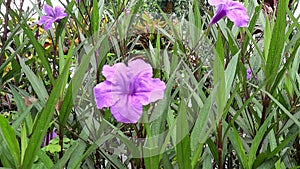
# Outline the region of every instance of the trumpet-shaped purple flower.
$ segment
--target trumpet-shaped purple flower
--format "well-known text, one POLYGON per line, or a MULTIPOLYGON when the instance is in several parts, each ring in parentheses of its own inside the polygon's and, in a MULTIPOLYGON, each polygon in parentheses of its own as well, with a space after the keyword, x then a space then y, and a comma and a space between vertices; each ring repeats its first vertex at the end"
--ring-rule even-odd
POLYGON ((105 107, 110 107, 111 112, 116 119, 120 122, 127 123, 136 123, 140 118, 142 114, 143 110, 143 106, 163 98, 164 94, 164 91, 166 87, 164 82, 156 78, 152 78, 152 69, 151 65, 140 59, 129 62, 127 67, 124 63, 118 63, 112 66, 104 65, 102 72, 106 79, 104 82, 97 84, 94 88, 94 93, 96 104, 98 109, 105 107))
POLYGON ((62 19, 66 17, 67 15, 62 7, 57 6, 54 8, 46 4, 44 6, 44 12, 47 14, 43 16, 42 17, 38 22, 39 25, 45 24, 45 27, 44 27, 46 31, 50 29, 50 28, 54 22, 58 22, 62 19))
POLYGON ((228 0, 208 0, 209 4, 217 7, 217 9, 216 13, 212 19, 210 24, 213 24, 217 22, 225 16, 227 16, 236 26, 241 27, 248 27, 249 17, 246 10, 242 3, 236 1, 228 0))

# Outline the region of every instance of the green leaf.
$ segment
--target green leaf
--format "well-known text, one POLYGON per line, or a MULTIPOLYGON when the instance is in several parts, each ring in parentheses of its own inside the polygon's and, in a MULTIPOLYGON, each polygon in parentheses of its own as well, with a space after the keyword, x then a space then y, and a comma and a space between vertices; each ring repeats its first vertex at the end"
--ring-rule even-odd
POLYGON ((210 150, 211 154, 212 154, 215 161, 219 161, 219 158, 222 158, 218 156, 218 149, 216 145, 211 139, 212 138, 208 138, 206 143, 207 143, 208 146, 210 150))
POLYGON ((270 124, 271 121, 274 116, 272 114, 274 114, 274 112, 271 114, 270 114, 259 129, 254 138, 252 142, 252 144, 249 151, 248 158, 248 168, 252 168, 254 162, 256 157, 256 152, 260 150, 258 150, 259 145, 266 134, 267 129, 270 124))
POLYGON ((206 149, 204 154, 203 161, 203 169, 213 169, 212 162, 212 157, 210 151, 209 153, 209 149, 206 149))
POLYGON ((150 119, 156 119, 152 122, 151 127, 151 132, 153 136, 158 135, 163 132, 165 131, 165 125, 164 125, 166 121, 170 103, 171 103, 171 93, 173 85, 175 81, 174 79, 174 75, 172 75, 170 79, 168 81, 166 85, 166 87, 164 95, 164 100, 157 103, 160 104, 154 108, 152 115, 150 119), (154 117, 158 114, 161 114, 160 118, 158 118, 154 117))
POLYGON ((80 162, 81 156, 77 155, 79 154, 83 154, 87 146, 86 143, 81 140, 76 141, 78 142, 78 147, 77 145, 76 151, 74 151, 70 157, 70 159, 68 163, 68 167, 66 168, 73 169, 78 169, 79 167, 80 166, 76 166, 77 162, 80 162))
MULTIPOLYGON (((261 47, 259 47, 256 41, 253 37, 253 35, 248 31, 250 30, 245 29, 245 31, 247 35, 246 37, 250 37, 249 38, 253 44, 261 59, 264 60, 264 58, 263 54, 261 50, 262 50, 261 47)), ((264 64, 261 66, 263 67, 266 65, 264 64)), ((264 61, 263 63, 265 63, 264 61)))
MULTIPOLYGON (((203 143, 208 135, 208 133, 205 134, 205 133, 207 129, 207 124, 209 120, 209 116, 211 111, 212 103, 212 99, 211 95, 206 99, 208 100, 204 100, 204 105, 200 110, 198 117, 196 120, 194 127, 191 133, 191 150, 194 151, 195 151, 199 143, 203 143)), ((195 160, 199 157, 196 157, 194 156, 193 164, 195 164, 195 160)))
POLYGON ((49 169, 50 168, 53 166, 53 162, 52 161, 46 153, 47 152, 42 151, 41 149, 37 155, 39 158, 39 159, 44 165, 45 166, 49 169))
POLYGON ((191 36, 190 37, 190 42, 192 47, 195 48, 197 47, 202 39, 201 34, 200 34, 202 31, 201 26, 201 22, 200 13, 198 7, 197 2, 196 0, 194 4, 189 6, 189 16, 188 14, 189 21, 189 28, 188 30, 190 35, 193 35, 191 36))
POLYGON ((44 109, 42 111, 37 117, 38 120, 35 121, 33 131, 31 136, 29 139, 29 143, 27 148, 25 154, 24 160, 22 166, 24 168, 31 168, 33 164, 35 158, 40 148, 41 147, 37 145, 41 145, 44 135, 45 135, 50 122, 55 110, 56 105, 59 100, 61 90, 66 87, 64 86, 63 86, 65 78, 68 76, 69 68, 71 62, 71 58, 66 59, 66 66, 65 64, 63 74, 60 75, 56 84, 53 89, 49 98, 45 105, 44 109))
MULTIPOLYGON (((52 70, 48 61, 44 54, 45 52, 40 43, 38 42, 33 34, 33 33, 28 25, 24 23, 20 23, 20 25, 28 37, 33 46, 37 53, 39 58, 41 59, 43 65, 47 72, 47 76, 48 75, 52 85, 53 83, 54 85, 54 81, 55 81, 51 70, 52 70)), ((11 12, 13 12, 12 9, 11 12)))
POLYGON ((239 59, 238 54, 240 53, 236 53, 230 61, 225 71, 225 76, 226 88, 225 99, 228 98, 229 98, 231 89, 232 88, 232 84, 234 79, 237 65, 238 57, 239 59))
POLYGON ((202 30, 202 24, 201 22, 202 18, 201 13, 199 7, 199 2, 196 0, 194 0, 193 3, 194 21, 196 28, 199 28, 197 29, 202 30))
POLYGON ((285 30, 287 25, 286 24, 286 11, 287 3, 288 1, 281 0, 280 2, 279 0, 277 15, 275 25, 273 30, 272 33, 271 41, 269 50, 266 65, 266 72, 265 76, 267 77, 271 77, 273 78, 269 81, 271 83, 267 85, 267 90, 269 90, 270 86, 274 81, 273 79, 275 79, 278 71, 279 67, 281 61, 282 51, 284 47, 285 39, 285 30))
POLYGON ((27 148, 28 143, 27 139, 27 135, 26 128, 21 126, 21 137, 20 135, 21 143, 21 164, 23 161, 24 157, 26 148, 27 148))
POLYGON ((244 147, 243 146, 242 142, 238 133, 238 132, 234 126, 232 126, 232 132, 231 130, 228 132, 228 136, 233 147, 236 151, 234 152, 236 152, 239 159, 242 165, 245 169, 248 168, 247 163, 247 159, 244 147))
POLYGON ((172 159, 170 158, 167 152, 166 151, 163 155, 162 160, 161 164, 162 163, 164 168, 171 169, 173 169, 173 166, 171 162, 172 159))
MULTIPOLYGON (((9 56, 5 61, 5 62, 0 65, 0 72, 4 72, 5 67, 15 59, 15 58, 24 46, 28 43, 28 39, 26 38, 22 44, 11 54, 9 56)), ((10 74, 10 72, 13 72, 15 73, 13 75, 12 73, 12 77, 14 75, 16 75, 16 73, 17 72, 19 71, 13 70, 12 70, 9 72, 5 75, 1 78, 3 78, 2 81, 3 79, 2 83, 3 83, 7 80, 9 80, 11 76, 8 74, 10 74)), ((2 52, 6 50, 2 50, 0 54, 1 54, 0 56, 2 56, 2 52)), ((5 48, 3 47, 2 47, 3 49, 5 48)), ((8 43, 8 40, 7 41, 8 43)))
MULTIPOLYGON (((226 92, 225 84, 224 65, 224 57, 222 57, 223 49, 222 47, 219 47, 217 53, 222 55, 220 56, 215 56, 214 59, 213 73, 214 75, 214 85, 216 89, 216 93, 215 97, 217 106, 218 108, 218 112, 223 115, 223 111, 225 106, 225 90, 226 92)), ((218 41, 221 41, 219 38, 218 39, 218 41)))
POLYGON ((19 58, 20 63, 23 71, 30 82, 32 86, 40 101, 44 104, 46 103, 46 100, 49 96, 45 87, 43 83, 34 73, 24 62, 23 59, 19 58))
POLYGON ((266 23, 264 33, 264 56, 266 62, 268 59, 268 55, 270 46, 272 33, 271 30, 271 25, 268 17, 264 20, 266 20, 266 23))
MULTIPOLYGON (((293 62, 295 57, 299 56, 298 55, 298 49, 300 45, 300 41, 297 41, 294 47, 295 51, 294 49, 293 51, 289 57, 288 57, 286 62, 283 67, 277 75, 275 79, 274 80, 273 86, 272 87, 269 92, 269 93, 273 93, 277 88, 277 87, 280 83, 285 75, 287 70, 288 70, 290 66, 293 62)), ((269 81, 269 79, 266 80, 269 81)))
POLYGON ((98 1, 99 0, 93 0, 93 5, 91 19, 91 26, 94 34, 95 33, 98 31, 99 27, 100 20, 99 16, 98 1))
POLYGON ((256 7, 255 6, 255 11, 253 17, 252 15, 251 20, 249 24, 249 27, 245 29, 250 33, 246 35, 249 35, 247 36, 245 36, 244 44, 242 45, 244 45, 242 49, 242 53, 243 53, 247 52, 245 51, 248 50, 247 46, 251 44, 249 42, 251 38, 252 38, 252 33, 257 22, 257 18, 258 19, 261 12, 262 6, 262 4, 260 5, 256 7), (249 36, 250 34, 251 36, 249 36))
POLYGON ((274 166, 276 162, 276 160, 277 162, 279 158, 275 156, 271 157, 273 158, 267 160, 263 162, 264 163, 260 165, 257 169, 269 169, 274 168, 274 166))
POLYGON ((219 57, 219 59, 224 66, 224 52, 223 43, 222 39, 223 39, 220 29, 218 32, 218 38, 216 43, 216 47, 217 57, 219 57))
MULTIPOLYGON (((89 52, 87 55, 84 55, 82 60, 73 77, 68 86, 67 92, 62 103, 59 118, 59 122, 61 126, 64 126, 65 125, 73 107, 74 103, 74 98, 76 98, 80 89, 80 87, 77 87, 82 85, 82 82, 85 75, 85 73, 88 67, 94 52, 95 52, 95 50, 99 48, 99 46, 107 41, 107 40, 106 36, 103 36, 97 43, 89 52)), ((71 54, 70 56, 68 52, 68 57, 71 58, 71 54)), ((105 59, 104 57, 101 59, 105 59)))
MULTIPOLYGON (((156 149, 154 153, 155 155, 149 157, 145 157, 144 160, 145 167, 146 169, 159 168, 159 164, 160 158, 159 160, 160 155, 157 155, 158 150, 156 149)), ((150 154, 151 150, 149 148, 147 154, 149 154, 150 156, 151 152, 150 154)))
POLYGON ((269 93, 265 91, 262 91, 267 94, 270 98, 283 112, 292 120, 293 120, 296 125, 300 127, 300 123, 298 119, 296 119, 294 115, 289 111, 276 99, 269 93))
POLYGON ((67 150, 64 154, 62 158, 58 160, 54 166, 53 165, 52 169, 59 169, 64 168, 64 167, 68 161, 72 154, 78 147, 79 144, 78 141, 77 142, 67 149, 67 150))
POLYGON ((61 148, 61 146, 57 144, 50 144, 46 146, 43 148, 44 150, 50 152, 51 154, 60 152, 61 148))
POLYGON ((236 41, 237 41, 235 36, 233 34, 231 30, 227 28, 226 31, 227 31, 228 39, 228 43, 231 54, 234 55, 239 51, 239 47, 236 41))
MULTIPOLYGON (((100 149, 96 151, 100 151, 101 156, 107 160, 113 167, 120 169, 126 169, 125 165, 122 163, 120 161, 117 157, 110 155, 104 151, 100 149)), ((83 155, 81 157, 80 155, 80 160, 78 160, 74 168, 78 168, 81 162, 86 158, 94 151, 99 148, 99 145, 95 143, 95 144, 90 145, 83 155)))
POLYGON ((19 168, 21 160, 20 153, 20 149, 19 144, 16 138, 16 135, 14 130, 9 124, 6 118, 2 115, 0 115, 0 135, 2 139, 1 144, 2 144, 1 147, 5 145, 7 146, 7 150, 10 152, 4 152, 9 154, 6 155, 11 155, 13 162, 13 166, 9 166, 15 168, 19 168))
POLYGON ((190 157, 191 153, 190 148, 190 141, 188 125, 187 116, 186 117, 187 111, 187 106, 184 100, 184 98, 182 98, 180 104, 177 120, 176 118, 176 155, 179 167, 183 169, 188 168, 186 169, 191 168, 191 161, 190 157))
POLYGON ((27 107, 26 106, 22 97, 16 90, 14 86, 9 85, 11 89, 11 91, 15 99, 16 104, 18 109, 18 111, 20 115, 12 124, 12 127, 16 130, 18 129, 23 121, 26 120, 26 127, 28 132, 31 132, 32 128, 32 120, 30 115, 30 111, 34 105, 34 103, 27 107))
MULTIPOLYGON (((266 165, 265 161, 269 160, 273 160, 271 159, 277 156, 276 155, 279 153, 294 140, 298 133, 296 132, 290 136, 281 143, 271 152, 264 152, 258 155, 255 161, 254 160, 253 168, 262 168, 266 165)), ((278 157, 277 158, 278 160, 278 157)))

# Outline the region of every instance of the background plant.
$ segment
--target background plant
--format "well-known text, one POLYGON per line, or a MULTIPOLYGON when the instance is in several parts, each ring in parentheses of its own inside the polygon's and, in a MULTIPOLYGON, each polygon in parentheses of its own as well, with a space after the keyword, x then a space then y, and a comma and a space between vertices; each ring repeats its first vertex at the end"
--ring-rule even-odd
POLYGON ((14 0, 1 1, 1 34, 0 71, 1 75, 0 158, 0 167, 15 168, 176 168, 296 168, 300 165, 299 142, 299 90, 300 86, 299 67, 299 18, 295 18, 294 14, 299 2, 279 0, 276 4, 259 3, 255 0, 243 1, 251 18, 248 28, 237 28, 227 19, 222 19, 216 25, 208 26, 214 12, 213 8, 201 1, 138 1, 70 1, 60 4, 68 15, 48 31, 37 25, 35 17, 44 14, 41 10, 44 3, 51 5, 51 1, 39 2, 30 9, 22 9, 23 1, 14 8, 14 0), (139 123, 133 124, 118 123, 107 109, 98 110, 95 105, 92 90, 95 85, 105 79, 101 73, 103 65, 129 61, 136 58, 144 58, 154 67, 154 77, 163 80, 167 86, 164 99, 144 107, 144 113, 139 123), (58 136, 48 145, 41 147, 44 136, 52 132, 55 127, 58 136), (247 69, 252 70, 252 77, 247 80, 247 69), (172 11, 167 8, 168 2, 172 2, 172 11))

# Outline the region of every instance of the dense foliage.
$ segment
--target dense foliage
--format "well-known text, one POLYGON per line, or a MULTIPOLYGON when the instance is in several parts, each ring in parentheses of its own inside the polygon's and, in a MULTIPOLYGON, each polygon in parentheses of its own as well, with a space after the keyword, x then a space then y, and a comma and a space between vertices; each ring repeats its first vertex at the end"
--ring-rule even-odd
POLYGON ((300 3, 292 0, 263 1, 251 0, 240 1, 250 17, 247 26, 240 26, 238 22, 231 22, 245 17, 243 13, 239 16, 229 15, 234 12, 229 5, 221 9, 219 4, 211 6, 212 1, 182 0, 113 0, 73 0, 54 4, 49 0, 32 3, 30 1, 0 0, 1 11, 0 24, 0 167, 11 168, 181 168, 264 168, 299 168, 300 164, 300 47, 300 24, 295 12, 300 3), (113 89, 104 86, 130 87, 127 99, 135 93, 148 93, 129 103, 139 106, 137 112, 142 112, 137 123, 131 123, 137 119, 128 119, 126 112, 122 118, 115 117, 127 109, 112 110, 119 98, 110 98, 111 95, 99 96, 103 92, 110 93, 113 89), (129 74, 135 71, 132 65, 136 61, 148 69, 145 71, 137 65, 139 75, 129 74), (211 19, 217 14, 224 14, 224 18, 219 18, 211 25, 211 19), (163 98, 152 93, 156 90, 163 91, 163 98), (114 104, 100 101, 114 99, 114 104), (93 89, 98 84, 103 84, 98 86, 98 95, 93 89), (125 69, 118 69, 115 65, 122 65, 125 69), (44 11, 44 4, 51 5, 44 11), (143 86, 151 83, 152 88, 143 86), (31 8, 23 7, 29 3, 31 8))

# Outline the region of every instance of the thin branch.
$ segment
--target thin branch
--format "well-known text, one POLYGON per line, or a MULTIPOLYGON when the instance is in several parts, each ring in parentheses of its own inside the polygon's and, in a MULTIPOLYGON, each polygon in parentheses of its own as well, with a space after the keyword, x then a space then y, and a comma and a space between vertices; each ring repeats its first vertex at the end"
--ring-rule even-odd
MULTIPOLYGON (((3 46, 7 40, 8 36, 9 29, 8 29, 9 13, 11 2, 11 0, 7 0, 6 4, 4 1, 6 10, 5 14, 4 19, 3 34, 1 39, 2 43, 3 46)), ((5 56, 5 52, 4 51, 2 56, 0 56, 0 65, 2 65, 4 61, 5 56)))

